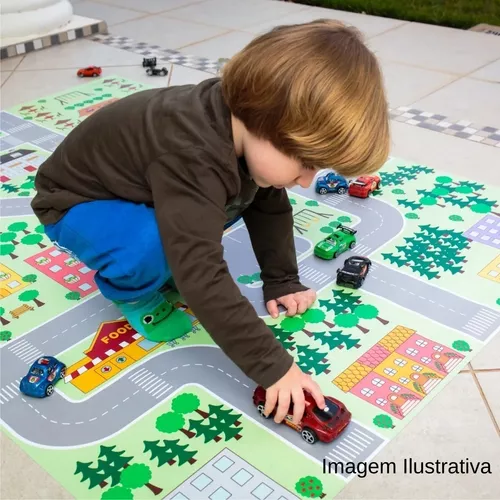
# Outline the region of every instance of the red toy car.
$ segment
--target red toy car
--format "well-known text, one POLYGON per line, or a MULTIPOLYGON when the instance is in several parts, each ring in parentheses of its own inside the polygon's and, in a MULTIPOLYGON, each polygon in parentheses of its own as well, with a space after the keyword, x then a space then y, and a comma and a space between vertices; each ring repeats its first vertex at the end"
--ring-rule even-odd
POLYGON ((366 175, 358 177, 355 181, 351 182, 348 189, 348 194, 352 196, 363 198, 367 198, 373 191, 379 189, 381 178, 377 175, 366 175))
MULTIPOLYGON (((305 399, 305 412, 299 425, 293 424, 293 401, 282 423, 291 427, 301 434, 302 438, 307 442, 312 444, 319 440, 323 442, 328 443, 337 438, 351 421, 351 414, 347 409, 343 403, 332 397, 324 396, 328 407, 323 410, 318 408, 313 397, 308 392, 304 391, 305 399)), ((264 415, 266 392, 262 386, 258 386, 254 391, 253 402, 262 416, 264 415)), ((275 414, 276 409, 267 417, 270 418, 275 414)))
POLYGON ((95 77, 100 76, 102 72, 102 68, 97 66, 91 66, 84 68, 80 68, 77 72, 77 76, 82 78, 83 77, 95 77))

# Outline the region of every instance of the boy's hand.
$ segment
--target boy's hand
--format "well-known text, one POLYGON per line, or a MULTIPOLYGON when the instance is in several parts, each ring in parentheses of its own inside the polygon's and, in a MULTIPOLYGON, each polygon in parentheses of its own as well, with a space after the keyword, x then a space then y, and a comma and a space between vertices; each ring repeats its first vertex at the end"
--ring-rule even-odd
POLYGON ((267 417, 278 404, 274 420, 276 423, 280 423, 284 418, 288 412, 292 399, 294 404, 293 411, 293 418, 292 422, 296 425, 300 422, 303 416, 305 405, 304 389, 312 395, 320 409, 324 409, 326 405, 325 400, 317 383, 313 381, 311 377, 303 372, 294 362, 292 366, 289 370, 281 379, 267 389, 266 394, 266 400, 264 412, 267 417))
POLYGON ((286 316, 292 316, 303 313, 308 309, 309 309, 316 299, 316 294, 315 290, 309 289, 308 290, 286 295, 273 300, 268 301, 266 305, 268 311, 272 318, 277 318, 279 314, 278 304, 282 304, 287 310, 286 316))

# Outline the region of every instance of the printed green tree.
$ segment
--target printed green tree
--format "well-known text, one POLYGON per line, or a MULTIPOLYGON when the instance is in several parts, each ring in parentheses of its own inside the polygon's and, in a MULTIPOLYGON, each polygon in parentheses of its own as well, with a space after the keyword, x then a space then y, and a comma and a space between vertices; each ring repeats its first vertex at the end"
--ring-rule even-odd
POLYGON ((31 233, 30 232, 27 228, 28 228, 28 223, 23 221, 19 221, 11 224, 7 227, 8 230, 16 233, 18 232, 22 232, 26 235, 31 233))
POLYGON ((197 461, 194 457, 198 452, 195 450, 189 450, 187 445, 179 444, 179 439, 174 440, 162 440, 163 445, 160 444, 160 440, 152 441, 144 441, 144 453, 151 453, 150 461, 157 459, 157 466, 160 467, 166 464, 172 466, 177 462, 178 466, 181 466, 186 463, 193 464, 197 461))
POLYGON ((12 244, 15 246, 19 244, 19 243, 16 238, 17 238, 17 234, 16 233, 12 231, 7 231, 9 232, 4 232, 0 234, 0 242, 3 243, 12 244))
POLYGON ((19 294, 18 299, 23 302, 28 302, 33 301, 36 305, 37 307, 41 307, 45 305, 46 304, 38 299, 39 293, 39 291, 35 290, 27 290, 19 294))
POLYGON ((306 476, 301 478, 296 482, 295 487, 295 491, 300 495, 307 498, 323 498, 327 495, 323 491, 323 485, 320 479, 314 476, 306 476))
MULTIPOLYGON (((0 244, 0 256, 6 256, 8 255, 13 260, 18 258, 18 255, 15 254, 15 245, 9 242, 9 243, 0 244)), ((2 233, 5 234, 7 233, 2 233)))
POLYGON ((161 493, 163 489, 150 483, 152 476, 151 469, 146 464, 140 463, 137 463, 126 466, 120 475, 120 484, 107 490, 102 494, 101 499, 113 499, 117 500, 130 499, 134 498, 132 490, 146 486, 155 496, 161 493))
POLYGON ((156 418, 156 428, 158 431, 170 434, 180 431, 188 438, 194 438, 196 434, 184 428, 186 422, 185 418, 183 414, 172 411, 163 414, 156 418))
POLYGON ((0 341, 9 341, 12 337, 12 332, 5 330, 1 331, 0 332, 0 341))
POLYGON ((10 322, 8 319, 4 318, 4 316, 6 312, 5 308, 0 306, 0 323, 3 327, 11 323, 10 322))
POLYGON ((19 191, 19 187, 11 183, 3 183, 1 187, 1 189, 7 192, 8 193, 14 193, 19 191))
POLYGON ((267 325, 271 330, 278 341, 282 344, 285 349, 292 351, 295 349, 295 342, 290 332, 281 328, 277 325, 267 325))
POLYGON ((380 414, 373 418, 373 423, 377 426, 381 428, 393 429, 396 426, 394 426, 392 418, 388 415, 384 414, 380 414))
POLYGON ((465 352, 471 352, 472 350, 470 346, 466 341, 461 340, 457 340, 453 342, 452 346, 455 350, 465 352))
POLYGON ((240 419, 243 414, 237 414, 230 408, 226 408, 222 405, 217 405, 209 404, 209 423, 218 430, 218 434, 224 434, 225 442, 233 438, 237 440, 241 439, 242 435, 240 434, 242 430, 240 419))
POLYGON ((36 274, 27 274, 29 275, 25 275, 22 279, 23 282, 30 283, 34 283, 37 281, 38 277, 36 274))
POLYGON ((93 462, 83 462, 77 461, 74 475, 82 474, 81 482, 89 481, 88 488, 91 489, 97 486, 103 488, 111 482, 111 486, 115 486, 120 482, 121 469, 128 466, 133 457, 124 455, 124 450, 119 451, 115 450, 116 446, 107 446, 101 445, 97 461, 97 466, 92 468, 93 462))
POLYGON ((327 374, 330 373, 327 357, 328 353, 319 351, 319 349, 304 345, 297 346, 298 356, 298 360, 297 364, 305 373, 319 375, 323 373, 327 374))
POLYGON ((238 282, 242 284, 248 285, 261 282, 261 277, 260 272, 258 272, 251 275, 240 275, 237 279, 238 282))
POLYGON ((407 181, 414 180, 418 175, 423 174, 430 174, 434 172, 434 170, 428 167, 420 165, 414 165, 410 166, 398 166, 395 171, 391 172, 384 171, 380 171, 381 185, 389 187, 390 186, 395 186, 404 184, 407 181))
POLYGON ((72 292, 68 292, 65 296, 66 299, 69 300, 73 300, 77 301, 81 299, 81 295, 79 292, 73 291, 72 292))
POLYGON ((460 232, 428 225, 419 225, 420 231, 414 233, 412 237, 404 238, 406 245, 395 246, 396 252, 382 254, 383 260, 388 260, 391 264, 395 264, 399 267, 405 266, 410 267, 412 271, 430 280, 435 278, 440 279, 439 269, 452 274, 463 273, 463 264, 467 262, 466 258, 459 254, 470 247, 468 239, 460 232))
POLYGON ((43 244, 42 242, 44 237, 43 234, 37 233, 34 233, 27 235, 22 238, 21 241, 22 244, 31 246, 34 245, 38 245, 41 249, 46 248, 47 245, 43 244))

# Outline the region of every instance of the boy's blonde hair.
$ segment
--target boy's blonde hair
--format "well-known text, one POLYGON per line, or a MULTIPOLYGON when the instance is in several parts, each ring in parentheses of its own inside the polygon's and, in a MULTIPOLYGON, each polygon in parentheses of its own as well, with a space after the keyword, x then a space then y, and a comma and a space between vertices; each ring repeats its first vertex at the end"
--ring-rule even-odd
POLYGON ((332 168, 342 175, 351 176, 374 173, 383 165, 389 154, 389 133, 388 110, 381 71, 374 55, 364 44, 359 31, 338 21, 320 19, 309 23, 277 27, 267 33, 257 37, 226 63, 221 73, 223 95, 233 115, 242 121, 249 131, 259 137, 268 140, 279 150, 288 156, 298 159, 307 168, 332 168))

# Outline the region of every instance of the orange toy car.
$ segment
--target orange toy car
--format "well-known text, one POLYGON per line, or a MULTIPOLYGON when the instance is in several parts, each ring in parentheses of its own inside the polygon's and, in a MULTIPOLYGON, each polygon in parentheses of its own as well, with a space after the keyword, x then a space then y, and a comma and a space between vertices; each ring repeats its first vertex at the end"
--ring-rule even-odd
POLYGON ((77 72, 77 76, 81 78, 84 77, 95 77, 100 76, 102 72, 102 68, 97 66, 88 66, 90 67, 80 68, 77 72))
POLYGON ((377 175, 365 175, 359 177, 354 181, 351 182, 348 189, 348 194, 352 196, 363 198, 367 198, 373 191, 378 190, 380 186, 381 178, 377 175))

